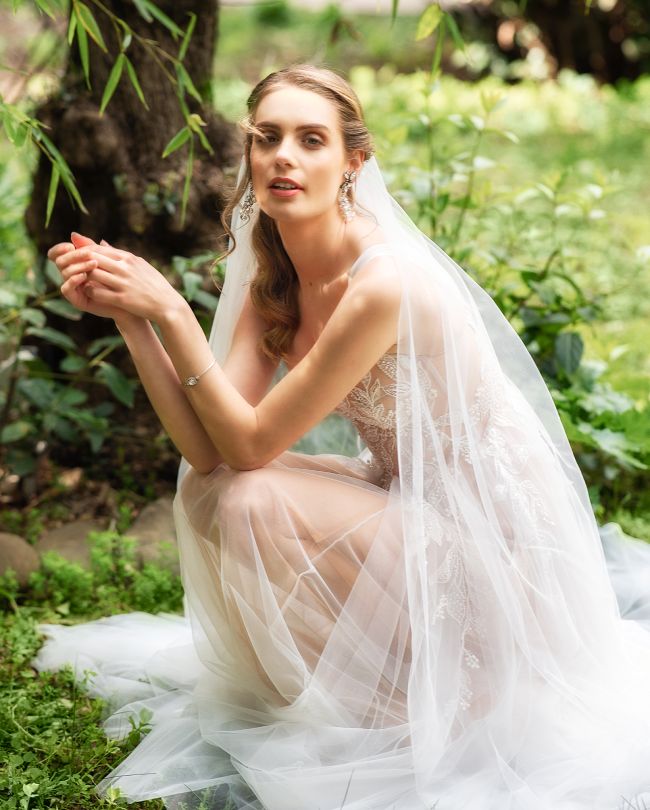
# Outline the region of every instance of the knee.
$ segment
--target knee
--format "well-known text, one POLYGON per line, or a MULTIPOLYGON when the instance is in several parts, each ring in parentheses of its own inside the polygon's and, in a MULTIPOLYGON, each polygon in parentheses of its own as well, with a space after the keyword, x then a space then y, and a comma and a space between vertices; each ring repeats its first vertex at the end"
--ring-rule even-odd
POLYGON ((239 521, 246 516, 249 520, 252 516, 267 512, 272 504, 271 490, 269 479, 269 471, 263 468, 253 470, 239 471, 231 470, 224 478, 217 497, 217 512, 219 522, 223 524, 233 521, 239 521))

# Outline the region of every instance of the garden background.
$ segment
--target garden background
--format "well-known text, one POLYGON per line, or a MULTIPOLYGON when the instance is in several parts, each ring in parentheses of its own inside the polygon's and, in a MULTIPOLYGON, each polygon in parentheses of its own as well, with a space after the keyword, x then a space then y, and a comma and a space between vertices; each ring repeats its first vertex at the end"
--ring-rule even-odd
MULTIPOLYGON (((18 0, 0 2, 0 636, 0 804, 4 808, 89 808, 121 804, 119 795, 98 802, 91 789, 148 731, 144 715, 125 741, 107 740, 101 729, 102 706, 76 687, 69 671, 40 675, 29 665, 40 644, 37 622, 69 623, 127 610, 182 611, 182 595, 170 508, 179 456, 156 422, 113 322, 80 315, 58 293, 58 270, 44 258, 48 247, 78 231, 146 256, 184 292, 207 330, 217 303, 224 268, 213 261, 223 247, 219 213, 239 163, 241 140, 235 125, 252 85, 268 72, 295 61, 308 61, 337 69, 349 78, 362 101, 388 187, 417 224, 489 291, 524 340, 549 385, 586 481, 598 522, 617 521, 628 534, 650 541, 650 355, 650 176, 650 17, 642 0, 495 0, 430 3, 407 0, 355 0, 351 2, 221 2, 213 0, 18 0)), ((156 800, 132 807, 163 808, 156 800)))

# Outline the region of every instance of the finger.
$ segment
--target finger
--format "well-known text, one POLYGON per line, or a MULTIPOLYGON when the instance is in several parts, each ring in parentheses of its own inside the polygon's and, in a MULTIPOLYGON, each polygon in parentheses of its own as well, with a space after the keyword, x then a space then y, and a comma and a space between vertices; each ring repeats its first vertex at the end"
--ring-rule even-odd
POLYGON ((91 259, 86 261, 76 263, 60 269, 62 277, 66 280, 74 276, 83 275, 97 269, 97 260, 91 259))
POLYGON ((77 248, 96 244, 94 240, 77 232, 71 232, 71 239, 74 244, 77 248))
POLYGON ((80 263, 91 260, 96 260, 92 253, 92 249, 89 247, 85 247, 80 249, 75 249, 59 256, 56 262, 58 268, 61 272, 70 265, 80 263))
POLYGON ((95 249, 92 254, 93 258, 97 261, 98 267, 114 274, 122 276, 125 272, 126 267, 123 259, 108 255, 98 249, 95 249))
POLYGON ((95 285, 88 281, 84 289, 84 293, 94 302, 101 304, 105 304, 113 306, 119 306, 119 301, 117 300, 115 291, 109 290, 103 285, 95 285))
POLYGON ((66 253, 75 249, 73 244, 68 242, 58 243, 53 246, 48 250, 47 255, 49 260, 55 262, 57 257, 66 253))
POLYGON ((94 284, 100 284, 111 290, 117 290, 122 288, 122 281, 113 274, 100 268, 94 267, 96 268, 88 272, 88 280, 94 284))
POLYGON ((115 260, 125 260, 133 255, 127 251, 112 247, 106 243, 101 243, 94 247, 93 250, 111 258, 115 260))

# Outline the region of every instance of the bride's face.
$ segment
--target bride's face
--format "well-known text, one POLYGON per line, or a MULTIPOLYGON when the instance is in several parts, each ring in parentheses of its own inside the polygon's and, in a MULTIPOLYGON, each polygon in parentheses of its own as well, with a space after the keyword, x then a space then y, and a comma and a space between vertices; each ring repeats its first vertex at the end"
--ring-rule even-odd
POLYGON ((272 91, 261 100, 254 115, 254 124, 264 135, 254 135, 251 147, 250 160, 252 180, 256 198, 261 209, 275 220, 295 221, 318 217, 328 213, 338 215, 337 198, 344 171, 355 164, 346 157, 337 109, 331 102, 315 92, 292 86, 285 86, 272 91), (298 187, 290 190, 273 187, 280 177, 294 182, 298 187))

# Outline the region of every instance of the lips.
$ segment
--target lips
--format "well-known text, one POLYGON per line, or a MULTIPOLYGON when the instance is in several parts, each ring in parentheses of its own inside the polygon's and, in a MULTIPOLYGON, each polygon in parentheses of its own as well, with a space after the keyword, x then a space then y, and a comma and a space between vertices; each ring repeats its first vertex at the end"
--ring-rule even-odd
POLYGON ((286 177, 274 177, 269 185, 271 187, 278 183, 286 184, 290 184, 292 188, 302 190, 302 186, 294 180, 290 178, 286 177))

